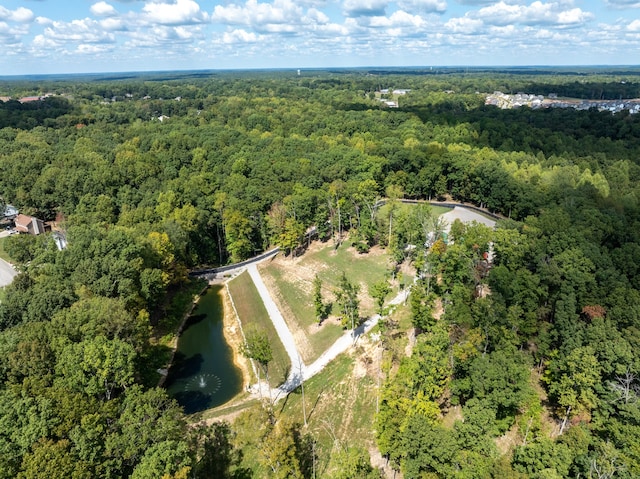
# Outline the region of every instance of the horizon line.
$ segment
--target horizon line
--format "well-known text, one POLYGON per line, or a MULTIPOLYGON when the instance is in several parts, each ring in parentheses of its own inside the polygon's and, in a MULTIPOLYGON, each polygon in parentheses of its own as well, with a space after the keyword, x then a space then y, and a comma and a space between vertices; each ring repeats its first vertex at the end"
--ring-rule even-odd
POLYGON ((297 72, 324 71, 328 72, 338 70, 346 71, 351 70, 417 70, 429 72, 439 69, 462 70, 479 70, 483 69, 494 70, 505 69, 509 70, 526 69, 548 69, 552 70, 573 69, 592 69, 596 70, 607 69, 621 69, 625 68, 640 71, 640 65, 626 64, 573 64, 561 65, 539 64, 529 64, 525 65, 429 65, 401 66, 379 65, 351 66, 303 67, 235 68, 206 68, 161 70, 122 70, 90 72, 31 73, 8 75, 0 75, 1 81, 48 77, 96 76, 125 75, 135 76, 161 74, 209 73, 228 72, 284 72, 288 71, 297 72))

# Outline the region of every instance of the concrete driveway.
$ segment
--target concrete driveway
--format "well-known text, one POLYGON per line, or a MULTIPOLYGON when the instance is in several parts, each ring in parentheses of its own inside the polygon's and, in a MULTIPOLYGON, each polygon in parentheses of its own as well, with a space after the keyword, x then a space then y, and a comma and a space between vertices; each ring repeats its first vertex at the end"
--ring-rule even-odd
POLYGON ((480 214, 470 209, 459 206, 455 206, 455 208, 449 212, 446 213, 441 216, 447 223, 445 228, 446 232, 450 231, 451 224, 457 219, 459 219, 464 223, 470 223, 474 221, 485 225, 491 228, 495 228, 496 221, 480 214))

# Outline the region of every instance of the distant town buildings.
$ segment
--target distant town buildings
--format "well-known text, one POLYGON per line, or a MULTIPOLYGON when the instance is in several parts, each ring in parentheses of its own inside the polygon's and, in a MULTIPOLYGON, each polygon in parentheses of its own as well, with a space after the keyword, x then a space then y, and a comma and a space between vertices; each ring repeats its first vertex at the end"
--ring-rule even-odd
POLYGON ((391 108, 398 108, 399 106, 397 99, 399 96, 403 96, 410 92, 410 89, 395 89, 391 90, 386 88, 384 89, 380 89, 376 92, 376 96, 378 100, 385 106, 391 108))
POLYGON ((498 91, 486 96, 485 105, 492 105, 502 109, 511 109, 526 106, 533 109, 548 108, 573 108, 579 110, 587 110, 592 108, 596 108, 600 111, 608 111, 615 113, 625 110, 628 110, 630 114, 640 113, 640 99, 616 100, 591 100, 569 99, 559 99, 556 94, 552 93, 546 98, 541 95, 536 95, 523 93, 511 94, 506 94, 498 91))
MULTIPOLYGON (((29 103, 43 100, 49 97, 54 96, 56 96, 52 93, 46 93, 46 94, 39 96, 28 96, 17 99, 18 102, 23 103, 29 103)), ((7 96, 0 96, 0 101, 5 102, 11 101, 13 97, 7 96)))

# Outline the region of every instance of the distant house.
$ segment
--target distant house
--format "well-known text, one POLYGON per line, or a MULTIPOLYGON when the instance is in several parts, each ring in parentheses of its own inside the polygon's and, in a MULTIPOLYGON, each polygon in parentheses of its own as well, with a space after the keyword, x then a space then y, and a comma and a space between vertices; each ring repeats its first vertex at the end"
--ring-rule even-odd
POLYGON ((21 103, 27 103, 37 101, 39 101, 43 98, 39 96, 30 96, 28 97, 24 97, 19 99, 18 101, 21 103))
POLYGON ((45 225, 43 221, 37 218, 30 216, 22 214, 18 214, 15 219, 15 228, 18 232, 31 234, 36 235, 41 234, 45 232, 45 225))
POLYGON ((18 209, 11 205, 7 204, 5 207, 3 214, 4 219, 11 219, 17 216, 19 213, 18 209))

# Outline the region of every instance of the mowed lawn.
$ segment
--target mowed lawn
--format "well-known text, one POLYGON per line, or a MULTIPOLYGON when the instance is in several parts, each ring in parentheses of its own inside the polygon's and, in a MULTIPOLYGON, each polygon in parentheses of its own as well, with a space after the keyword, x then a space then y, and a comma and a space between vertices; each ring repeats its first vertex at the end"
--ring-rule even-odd
POLYGON ((375 313, 369 293, 371 285, 387 277, 389 269, 389 257, 385 252, 378 249, 368 254, 359 254, 347 246, 346 242, 335 251, 331 242, 324 244, 317 244, 301 257, 294 260, 282 257, 265 265, 261 266, 260 271, 271 290, 272 294, 295 337, 301 354, 307 364, 316 359, 342 335, 344 330, 337 321, 338 310, 334 304, 335 294, 343 271, 349 280, 360 287, 360 316, 365 319, 375 313), (330 317, 318 327, 313 300, 314 290, 313 281, 316 273, 322 282, 322 295, 324 304, 333 305, 330 317))
POLYGON ((284 347, 281 342, 259 294, 248 272, 245 272, 228 282, 229 290, 241 322, 245 336, 255 332, 267 335, 273 354, 273 359, 269 366, 270 383, 272 387, 276 387, 285 381, 291 366, 289 358, 284 347))

